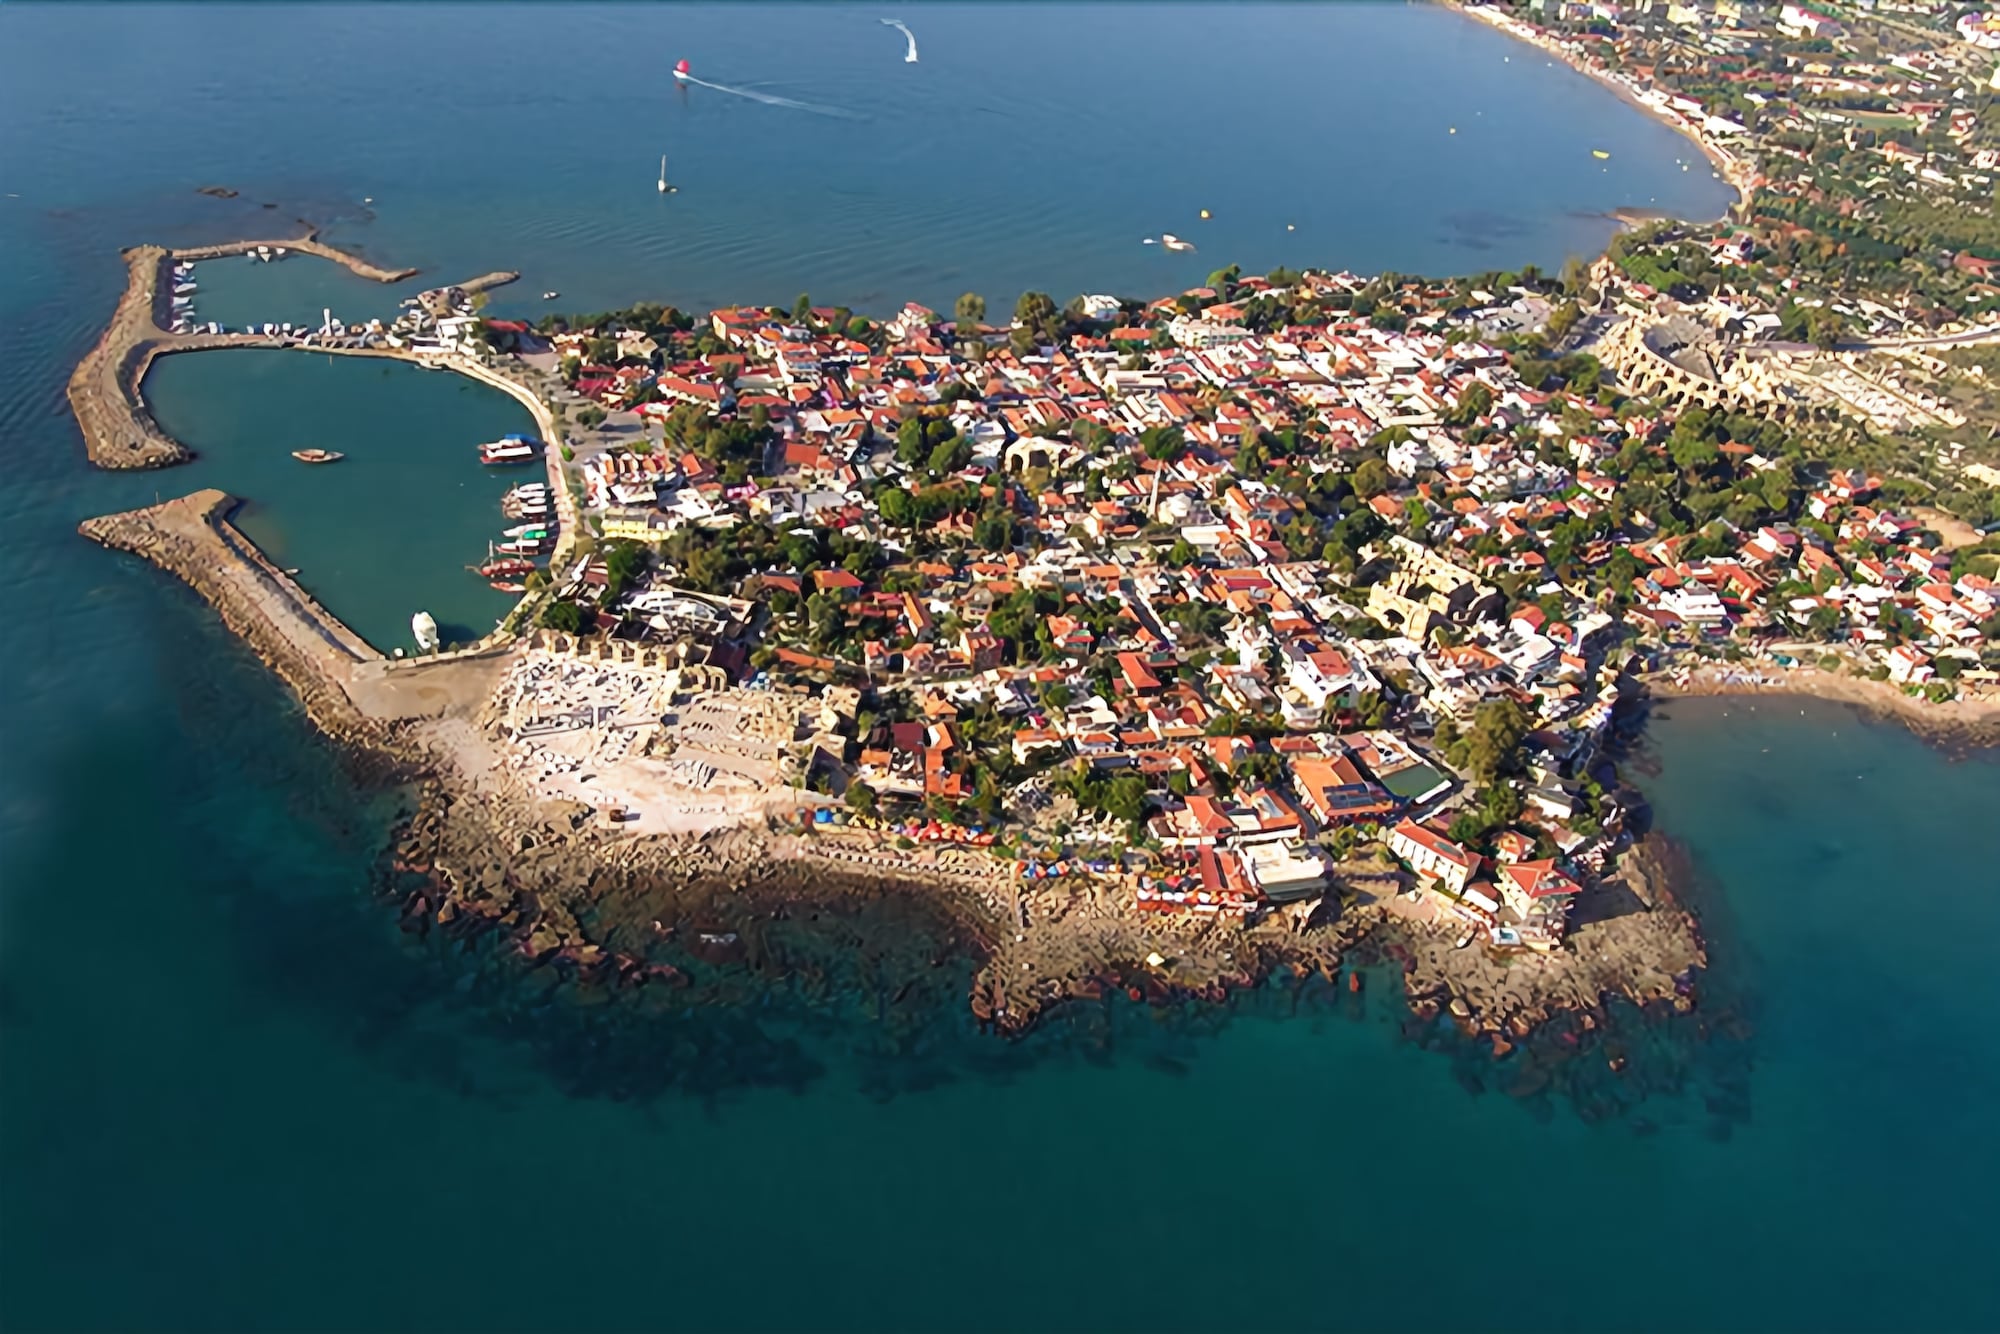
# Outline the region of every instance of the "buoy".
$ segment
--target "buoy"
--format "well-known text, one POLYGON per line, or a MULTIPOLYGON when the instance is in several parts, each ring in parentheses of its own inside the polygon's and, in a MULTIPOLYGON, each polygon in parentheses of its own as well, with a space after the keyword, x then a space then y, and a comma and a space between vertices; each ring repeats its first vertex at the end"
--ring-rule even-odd
POLYGON ((1204 208, 1199 213, 1200 218, 1206 220, 1211 217, 1210 211, 1204 208))

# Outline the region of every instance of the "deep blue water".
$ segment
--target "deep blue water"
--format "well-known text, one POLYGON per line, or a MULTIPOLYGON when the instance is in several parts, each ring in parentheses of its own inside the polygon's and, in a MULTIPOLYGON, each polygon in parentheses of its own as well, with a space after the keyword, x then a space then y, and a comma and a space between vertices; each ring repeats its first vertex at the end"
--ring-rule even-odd
MULTIPOLYGON (((73 537, 78 519, 192 486, 196 473, 114 476, 86 469, 60 386, 120 288, 119 244, 227 236, 272 199, 384 257, 461 275, 506 265, 589 306, 645 294, 691 302, 814 295, 864 305, 979 291, 1160 290, 1187 276, 1135 240, 1163 228, 1200 237, 1199 268, 1231 259, 1447 269, 1558 260, 1602 233, 1573 215, 1683 184, 1676 143, 1599 92, 1449 15, 1426 9, 901 9, 924 45, 914 68, 872 10, 75 8, 0 7, 0 202, 1 671, 9 687, 0 750, 0 1325, 26 1329, 756 1327, 1956 1329, 2000 1327, 2000 1298, 1979 1257, 1996 1187, 1993 940, 2000 924, 1988 835, 2000 765, 1955 762, 1838 709, 1683 703, 1654 728, 1658 816, 1695 850, 1715 967, 1693 1023, 1617 1023, 1630 1074, 1612 1076, 1594 1046, 1530 1097, 1530 1071, 1407 1034, 1383 978, 1361 1000, 1270 991, 1229 1011, 1074 1010, 1020 1046, 981 1039, 954 1007, 883 1020, 865 996, 808 1005, 786 991, 656 1023, 528 1001, 509 972, 408 942, 365 885, 394 797, 357 793, 284 693, 179 584, 73 537), (861 113, 844 119, 662 89, 660 69, 685 52, 712 79, 861 113), (682 195, 657 200, 654 118, 665 127, 682 195), (1494 249, 1466 249, 1444 218, 1469 211, 1514 219, 1470 229, 1494 249), (245 192, 230 204, 191 195, 209 179, 245 192), (1296 213, 1295 253, 1266 228, 1296 213)), ((251 272, 213 299, 303 307, 383 296, 302 262, 251 272)))
POLYGON ((712 7, 326 6, 289 10, 231 7, 119 9, 79 47, 77 8, 10 9, 0 123, 9 127, 9 209, 45 220, 51 211, 135 210, 164 240, 307 216, 394 264, 420 265, 447 279, 517 268, 525 279, 500 305, 537 309, 544 289, 583 309, 649 296, 693 305, 793 300, 798 290, 872 311, 982 289, 996 311, 1024 289, 1152 295, 1185 287, 1231 261, 1259 273, 1279 263, 1446 273, 1560 262, 1601 248, 1619 205, 1719 216, 1730 197, 1688 143, 1588 81, 1474 22, 1437 8, 1400 6, 894 6, 922 41, 915 66, 877 8, 840 5, 712 7), (679 57, 713 83, 843 113, 830 116, 670 82, 679 57), (1199 253, 1174 255, 1139 242, 1167 231, 1195 240, 1199 253), (242 190, 234 202, 182 198, 202 183, 242 190), (654 191, 662 153, 680 193, 654 191))

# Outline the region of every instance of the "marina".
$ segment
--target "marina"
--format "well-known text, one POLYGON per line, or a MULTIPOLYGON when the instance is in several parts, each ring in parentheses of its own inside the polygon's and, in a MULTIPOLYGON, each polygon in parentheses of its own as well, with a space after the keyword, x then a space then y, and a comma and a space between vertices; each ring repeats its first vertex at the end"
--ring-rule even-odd
MULTIPOLYGON (((414 647, 409 618, 420 609, 432 614, 446 643, 466 643, 488 632, 513 604, 514 596, 464 572, 509 528, 531 524, 552 532, 553 521, 536 514, 509 520, 500 503, 520 477, 512 470, 480 466, 479 443, 533 432, 526 411, 510 398, 461 376, 425 374, 413 364, 369 358, 319 356, 295 350, 235 349, 159 360, 146 380, 146 397, 164 429, 188 444, 198 457, 174 478, 177 487, 212 486, 249 499, 233 522, 279 565, 300 569, 299 581, 366 640, 385 652, 414 647), (318 448, 341 453, 339 466, 302 466, 292 453, 318 448)), ((519 541, 524 555, 546 551, 552 540, 519 541)))

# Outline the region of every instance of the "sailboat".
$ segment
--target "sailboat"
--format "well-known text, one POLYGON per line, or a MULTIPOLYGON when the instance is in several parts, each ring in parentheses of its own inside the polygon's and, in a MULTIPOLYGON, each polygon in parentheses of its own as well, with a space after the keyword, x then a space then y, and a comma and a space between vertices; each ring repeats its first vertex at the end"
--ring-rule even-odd
POLYGON ((662 194, 676 191, 676 187, 670 186, 666 178, 666 156, 662 154, 657 190, 662 194))

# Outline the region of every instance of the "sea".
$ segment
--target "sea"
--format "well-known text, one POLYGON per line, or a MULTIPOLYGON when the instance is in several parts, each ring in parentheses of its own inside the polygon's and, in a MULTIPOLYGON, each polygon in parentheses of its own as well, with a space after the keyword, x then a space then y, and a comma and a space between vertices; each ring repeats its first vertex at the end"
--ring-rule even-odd
MULTIPOLYGON (((962 1008, 962 963, 900 1005, 883 993, 902 942, 894 921, 871 920, 815 987, 745 985, 710 1006, 655 1015, 543 994, 502 961, 402 934, 370 875, 404 794, 358 786, 286 692, 181 584, 75 536, 79 519, 214 484, 246 495, 243 523, 334 610, 386 643, 420 598, 471 629, 500 611, 464 569, 502 521, 469 445, 519 425, 513 404, 442 374, 299 354, 226 352, 164 360, 147 395, 201 458, 176 472, 110 475, 87 468, 61 387, 121 290, 120 245, 226 239, 310 220, 331 240, 442 281, 519 268, 496 311, 813 299, 879 313, 979 290, 1000 311, 1022 290, 1157 295, 1231 262, 1444 272, 1556 265, 1602 244, 1620 205, 1715 216, 1727 200, 1689 145, 1596 86, 1461 17, 1430 6, 8 6, 0 30, 0 709, 0 1324, 9 1329, 1976 1329, 2000 1327, 2000 1292, 1979 1256, 2000 1178, 1992 946, 2000 919, 1988 832, 2000 772, 1991 755, 1949 756, 1840 707, 1776 699, 1673 702, 1654 717, 1629 771, 1685 849, 1712 959, 1694 1015, 1670 1020, 1615 1006, 1602 1032, 1557 1029, 1502 1060, 1406 1013, 1380 972, 1359 993, 1278 982, 1221 1006, 1074 1005, 1016 1044, 979 1034, 962 1008), (285 457, 308 443, 351 454, 329 469, 285 457), (1193 257, 1139 243, 1166 230, 1198 241, 1193 257), (707 84, 677 89, 666 70, 682 57, 707 84)), ((375 314, 399 295, 315 263, 232 261, 201 276, 205 315, 229 323, 375 314)))

